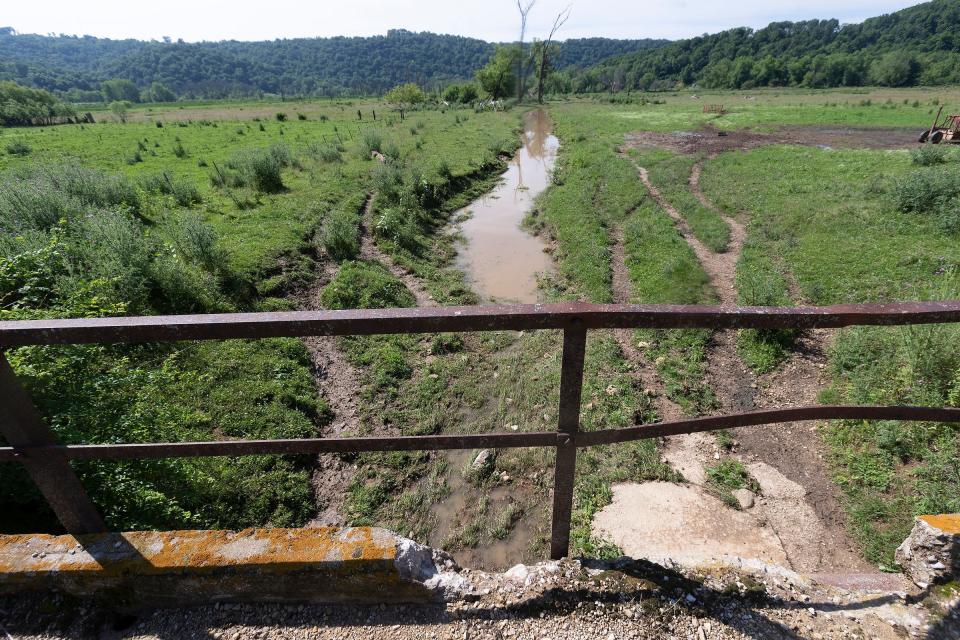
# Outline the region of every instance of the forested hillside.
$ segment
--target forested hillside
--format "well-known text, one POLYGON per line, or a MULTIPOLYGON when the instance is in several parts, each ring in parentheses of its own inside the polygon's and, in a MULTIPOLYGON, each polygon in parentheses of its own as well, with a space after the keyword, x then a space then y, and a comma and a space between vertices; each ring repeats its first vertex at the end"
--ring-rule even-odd
MULTIPOLYGON (((398 84, 413 81, 429 87, 472 77, 490 58, 495 45, 481 40, 450 35, 392 30, 385 36, 297 39, 254 42, 225 41, 197 43, 114 40, 91 37, 24 35, 7 28, 0 30, 0 79, 53 91, 73 101, 91 101, 104 99, 101 82, 118 79, 132 81, 141 92, 158 83, 177 96, 215 98, 267 93, 293 95, 379 94, 398 84)), ((590 66, 608 57, 660 45, 665 41, 589 38, 568 41, 561 48, 557 67, 590 66)), ((131 96, 107 96, 111 99, 131 96)))
POLYGON ((960 0, 935 0, 890 14, 869 19, 859 24, 842 25, 836 20, 813 20, 801 22, 775 22, 762 29, 737 28, 711 35, 679 41, 652 51, 642 51, 607 60, 583 72, 566 74, 565 83, 569 89, 577 92, 674 89, 677 85, 743 89, 764 86, 791 86, 824 87, 873 85, 900 86, 960 83, 960 0))

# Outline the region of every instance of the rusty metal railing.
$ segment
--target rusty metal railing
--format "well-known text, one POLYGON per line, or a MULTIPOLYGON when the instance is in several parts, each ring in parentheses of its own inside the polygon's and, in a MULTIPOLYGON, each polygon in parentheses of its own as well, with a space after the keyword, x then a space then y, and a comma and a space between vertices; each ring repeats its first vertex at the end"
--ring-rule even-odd
POLYGON ((105 524, 69 463, 72 459, 134 459, 173 457, 492 448, 552 447, 556 449, 552 520, 551 557, 560 558, 568 553, 577 448, 719 429, 818 419, 844 419, 960 422, 959 408, 895 406, 813 406, 759 411, 588 432, 580 432, 580 409, 586 341, 588 330, 623 328, 710 328, 715 329, 832 328, 856 325, 898 325, 960 322, 960 301, 788 308, 656 305, 597 305, 577 302, 545 305, 488 306, 361 310, 37 320, 0 322, 0 350, 30 345, 147 342, 222 339, 548 329, 564 331, 557 431, 541 432, 379 437, 62 445, 42 420, 5 357, 0 353, 0 433, 9 446, 0 447, 0 462, 22 463, 67 531, 78 534, 105 531, 105 524))

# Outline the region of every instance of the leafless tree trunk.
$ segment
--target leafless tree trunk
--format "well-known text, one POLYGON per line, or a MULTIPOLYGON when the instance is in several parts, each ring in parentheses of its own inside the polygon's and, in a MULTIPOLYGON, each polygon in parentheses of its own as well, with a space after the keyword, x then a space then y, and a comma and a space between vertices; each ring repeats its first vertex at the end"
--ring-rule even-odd
POLYGON ((517 99, 522 100, 525 83, 524 44, 525 33, 528 14, 537 0, 527 0, 525 4, 523 0, 517 0, 517 5, 521 15, 521 24, 519 46, 517 60, 517 99))
POLYGON ((553 37, 562 25, 569 19, 572 7, 569 4, 565 9, 558 14, 547 39, 542 43, 538 77, 538 86, 537 95, 538 103, 543 104, 544 84, 548 62, 549 50, 553 37))

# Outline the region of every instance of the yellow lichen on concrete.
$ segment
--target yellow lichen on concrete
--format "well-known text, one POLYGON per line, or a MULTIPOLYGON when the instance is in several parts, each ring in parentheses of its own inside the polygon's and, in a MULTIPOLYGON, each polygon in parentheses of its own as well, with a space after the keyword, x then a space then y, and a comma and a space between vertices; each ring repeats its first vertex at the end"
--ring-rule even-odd
POLYGON ((960 534, 960 513, 955 514, 923 515, 918 517, 933 527, 943 531, 948 534, 955 535, 960 534))
POLYGON ((113 533, 78 536, 24 535, 0 536, 0 575, 51 572, 94 572, 102 576, 134 573, 145 575, 185 571, 197 571, 240 566, 256 566, 270 572, 279 572, 320 565, 327 570, 351 572, 350 565, 359 561, 393 562, 396 552, 395 538, 389 531, 369 527, 344 529, 330 528, 292 529, 248 529, 240 531, 185 531, 113 533))

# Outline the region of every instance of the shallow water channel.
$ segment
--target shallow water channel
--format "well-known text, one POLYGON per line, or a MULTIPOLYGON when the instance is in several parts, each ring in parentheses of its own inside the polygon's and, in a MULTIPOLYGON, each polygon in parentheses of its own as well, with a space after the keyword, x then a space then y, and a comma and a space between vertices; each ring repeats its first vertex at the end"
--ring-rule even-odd
POLYGON ((534 199, 548 187, 559 147, 559 140, 552 134, 549 116, 544 110, 538 109, 525 114, 522 144, 495 188, 458 212, 470 217, 458 226, 465 241, 459 251, 458 265, 467 275, 468 282, 481 298, 492 301, 525 303, 538 302, 537 275, 551 269, 552 262, 543 242, 521 227, 522 221, 533 205, 534 199))

